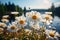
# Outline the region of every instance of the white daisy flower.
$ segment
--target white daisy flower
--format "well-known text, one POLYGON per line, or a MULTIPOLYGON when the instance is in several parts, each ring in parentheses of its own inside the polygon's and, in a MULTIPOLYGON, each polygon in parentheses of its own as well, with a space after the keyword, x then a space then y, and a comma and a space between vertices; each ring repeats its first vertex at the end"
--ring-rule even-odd
POLYGON ((17 32, 18 30, 18 28, 14 25, 9 25, 7 29, 9 32, 17 32))
POLYGON ((0 28, 0 32, 1 32, 5 29, 2 28, 0 28))
POLYGON ((3 28, 7 26, 5 23, 1 23, 0 21, 0 27, 4 27, 3 28))
POLYGON ((31 12, 27 12, 26 15, 26 17, 31 17, 31 12))
POLYGON ((45 14, 49 14, 48 15, 52 14, 52 12, 45 12, 45 14))
POLYGON ((20 13, 18 12, 11 12, 11 14, 12 14, 16 15, 20 13))
POLYGON ((17 20, 19 21, 17 21, 18 25, 17 23, 18 27, 22 27, 26 26, 26 18, 24 16, 20 16, 17 20))
POLYGON ((5 15, 1 18, 6 19, 10 16, 9 15, 5 15))
POLYGON ((27 33, 28 36, 32 31, 33 30, 26 29, 25 28, 25 32, 27 33))
POLYGON ((48 36, 54 37, 56 32, 57 31, 51 30, 46 29, 45 31, 47 36, 50 37, 48 36))
MULTIPOLYGON (((50 15, 46 14, 42 16, 42 20, 45 20, 44 21, 44 22, 46 25, 50 25, 52 22, 53 17, 50 15)), ((43 22, 43 21, 42 21, 42 22, 43 22)))
POLYGON ((60 37, 59 33, 57 32, 56 31, 55 36, 60 37))
POLYGON ((2 22, 9 22, 9 20, 7 19, 1 19, 2 22))
POLYGON ((55 31, 50 31, 49 34, 52 38, 53 37, 55 36, 55 31))
POLYGON ((27 29, 25 29, 25 32, 31 32, 31 30, 27 29))
POLYGON ((35 11, 33 11, 25 14, 27 15, 26 18, 27 16, 27 20, 29 20, 29 24, 31 22, 35 23, 39 23, 39 22, 41 18, 40 13, 35 11))
POLYGON ((53 19, 51 15, 46 15, 43 17, 47 20, 52 20, 53 19))
POLYGON ((17 25, 17 22, 13 22, 10 24, 17 25))
POLYGON ((15 20, 18 20, 19 18, 20 17, 15 17, 15 20))

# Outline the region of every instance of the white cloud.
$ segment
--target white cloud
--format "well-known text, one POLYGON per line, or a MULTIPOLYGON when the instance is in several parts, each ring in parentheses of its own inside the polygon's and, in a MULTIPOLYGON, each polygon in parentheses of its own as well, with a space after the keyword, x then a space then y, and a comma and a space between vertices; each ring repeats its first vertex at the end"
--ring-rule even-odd
POLYGON ((56 2, 54 3, 55 7, 56 7, 60 6, 60 2, 56 2))
POLYGON ((50 8, 51 4, 50 0, 44 0, 40 1, 42 0, 37 0, 36 5, 31 5, 26 7, 30 7, 32 9, 37 9, 35 8, 40 9, 38 8, 42 9, 46 9, 50 8))
POLYGON ((50 2, 50 0, 43 0, 44 3, 49 4, 50 2))

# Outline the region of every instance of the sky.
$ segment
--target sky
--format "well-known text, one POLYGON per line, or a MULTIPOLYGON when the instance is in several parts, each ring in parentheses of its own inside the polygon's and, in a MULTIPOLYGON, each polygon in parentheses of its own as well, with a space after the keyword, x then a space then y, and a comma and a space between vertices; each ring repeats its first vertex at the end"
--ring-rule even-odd
POLYGON ((0 0, 2 4, 3 2, 4 4, 9 2, 10 1, 10 2, 16 4, 14 5, 18 5, 23 8, 26 7, 28 10, 30 6, 31 9, 46 9, 50 8, 52 3, 54 3, 55 7, 59 6, 60 4, 60 0, 4 0, 0 0))

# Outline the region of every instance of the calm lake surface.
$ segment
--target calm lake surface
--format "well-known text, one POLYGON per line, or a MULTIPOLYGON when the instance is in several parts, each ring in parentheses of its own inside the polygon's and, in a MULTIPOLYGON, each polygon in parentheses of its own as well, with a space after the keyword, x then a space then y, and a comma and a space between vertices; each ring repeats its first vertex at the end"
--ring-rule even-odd
MULTIPOLYGON (((60 18, 58 16, 54 16, 52 23, 50 26, 55 27, 57 32, 59 32, 60 34, 60 18)), ((42 14, 40 15, 45 15, 43 14, 42 14)), ((40 25, 42 25, 41 23, 40 25)), ((48 26, 47 27, 48 29, 48 26)))
POLYGON ((60 34, 60 18, 56 16, 54 16, 53 22, 52 25, 56 28, 56 32, 57 30, 60 34))

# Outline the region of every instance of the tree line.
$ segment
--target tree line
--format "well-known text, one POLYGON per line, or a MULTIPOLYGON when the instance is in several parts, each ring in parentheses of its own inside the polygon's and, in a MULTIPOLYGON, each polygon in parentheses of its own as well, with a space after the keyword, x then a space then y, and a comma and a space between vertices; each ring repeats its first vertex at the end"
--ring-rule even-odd
MULTIPOLYGON (((10 13, 15 11, 15 12, 19 12, 19 15, 22 15, 22 12, 24 12, 24 16, 26 12, 26 7, 24 7, 24 9, 21 8, 21 7, 19 7, 19 5, 15 5, 14 3, 10 3, 9 1, 8 4, 6 3, 4 4, 0 2, 0 18, 2 18, 3 15, 10 15, 10 13)), ((54 3, 52 3, 52 6, 47 10, 53 13, 52 16, 54 16, 55 15, 60 17, 60 6, 59 7, 55 7, 54 3)), ((12 17, 12 16, 11 17, 12 17)), ((13 18, 12 19, 13 19, 13 18)))
POLYGON ((2 15, 10 14, 10 12, 14 12, 15 11, 20 13, 23 12, 23 9, 17 5, 16 5, 13 3, 8 2, 8 4, 6 3, 4 4, 0 2, 0 17, 4 16, 2 15))
POLYGON ((53 13, 52 16, 56 16, 60 17, 60 5, 57 7, 56 8, 53 2, 52 5, 48 10, 49 11, 53 13))

